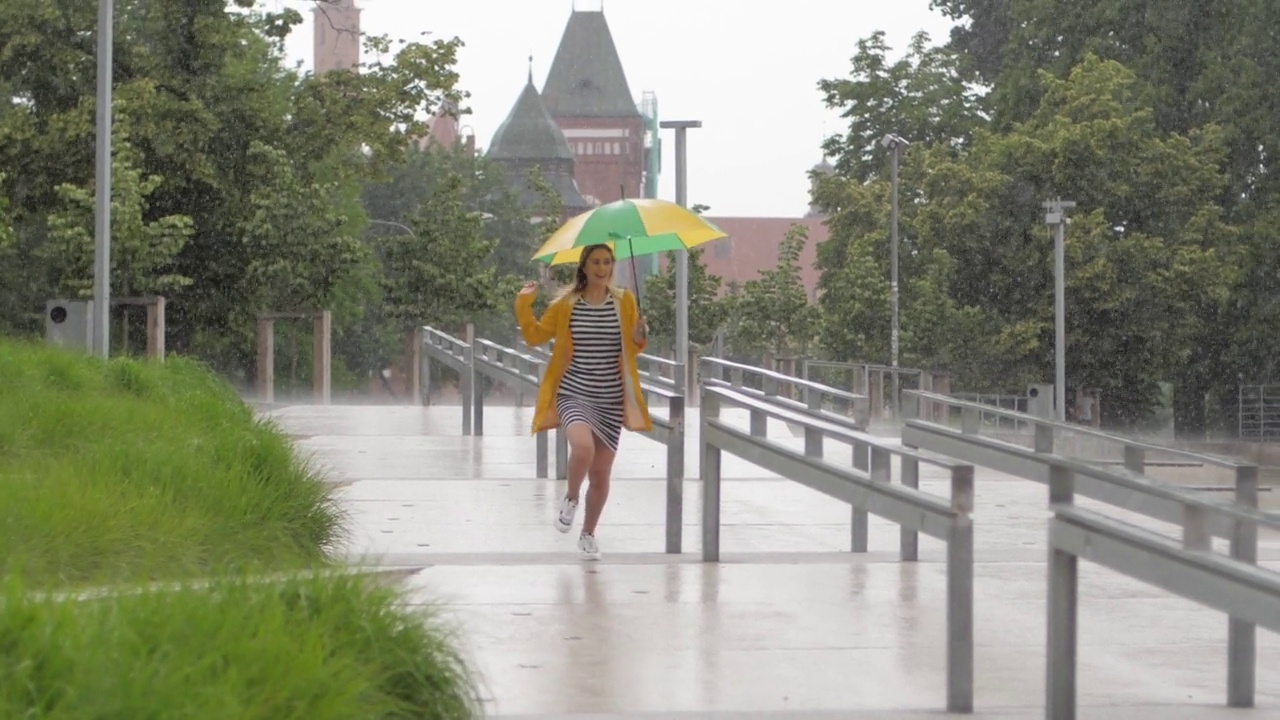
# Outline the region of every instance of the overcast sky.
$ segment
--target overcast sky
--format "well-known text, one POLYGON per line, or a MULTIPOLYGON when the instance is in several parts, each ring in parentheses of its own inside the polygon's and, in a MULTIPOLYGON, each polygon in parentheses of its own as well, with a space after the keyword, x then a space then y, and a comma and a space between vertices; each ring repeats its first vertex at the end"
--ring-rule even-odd
MULTIPOLYGON (((937 44, 945 41, 952 23, 929 9, 929 0, 792 0, 757 4, 743 0, 604 0, 603 7, 635 99, 648 90, 657 94, 660 119, 700 119, 704 128, 689 131, 689 202, 710 205, 712 214, 738 216, 801 216, 808 207, 807 170, 820 160, 821 137, 840 128, 838 114, 825 108, 815 85, 822 78, 846 76, 857 40, 881 29, 898 56, 916 31, 926 30, 937 44)), ((602 0, 358 0, 364 32, 414 40, 423 32, 464 40, 459 62, 462 88, 470 92, 473 115, 465 120, 484 148, 524 87, 531 54, 535 84, 541 89, 572 6, 587 10, 600 10, 602 0)), ((309 68, 312 61, 311 12, 303 12, 307 22, 288 41, 289 56, 309 68)), ((674 142, 666 131, 660 197, 674 199, 674 142)), ((264 0, 271 5, 310 9, 306 0, 264 0)))

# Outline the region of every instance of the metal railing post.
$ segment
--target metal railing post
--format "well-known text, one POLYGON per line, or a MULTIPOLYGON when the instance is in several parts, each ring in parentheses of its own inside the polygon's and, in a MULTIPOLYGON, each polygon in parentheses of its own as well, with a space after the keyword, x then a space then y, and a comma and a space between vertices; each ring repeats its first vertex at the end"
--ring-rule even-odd
MULTIPOLYGON (((1078 595, 1078 559, 1074 554, 1055 548, 1051 539, 1049 555, 1047 612, 1046 710, 1048 720, 1075 720, 1076 699, 1078 595)), ((1054 464, 1050 469, 1050 500, 1053 505, 1071 505, 1074 493, 1074 471, 1054 464)))
POLYGON ((563 427, 555 430, 556 477, 562 480, 567 479, 568 459, 568 449, 567 436, 563 427))
POLYGON ((668 417, 672 427, 667 438, 666 477, 666 554, 680 554, 682 550, 683 524, 683 486, 685 470, 685 396, 679 396, 668 399, 668 417))
POLYGON ((700 442, 700 477, 702 484, 702 558, 704 562, 718 562, 720 558, 721 460, 721 449, 708 442, 707 435, 709 420, 719 417, 720 404, 718 397, 708 392, 704 386, 700 393, 701 425, 700 442))
POLYGON ((474 434, 482 434, 482 428, 477 432, 477 415, 474 411, 474 406, 476 402, 476 393, 475 388, 478 383, 478 378, 475 371, 474 345, 467 344, 463 348, 463 356, 464 368, 460 374, 461 378, 460 399, 462 407, 462 431, 464 436, 470 436, 474 434))
POLYGON ((972 513, 974 506, 974 466, 960 466, 952 469, 951 485, 952 509, 959 513, 950 530, 947 543, 947 711, 954 713, 972 713, 974 701, 974 559, 972 513))
MULTIPOLYGON (((869 531, 869 514, 866 510, 853 506, 851 510, 851 552, 858 553, 864 553, 868 551, 869 531)), ((855 470, 870 473, 870 445, 856 441, 853 445, 853 465, 855 470)))
MULTIPOLYGON (((1231 617, 1228 622, 1228 678, 1227 701, 1229 707, 1245 708, 1254 706, 1256 687, 1256 625, 1231 617)), ((1230 544, 1230 557, 1237 561, 1256 566, 1258 558, 1258 529, 1256 524, 1238 518, 1234 523, 1230 544)), ((1235 501, 1237 505, 1254 510, 1258 508, 1258 466, 1241 466, 1236 468, 1235 489, 1235 501)))
MULTIPOLYGON (((900 561, 918 562, 918 532, 903 526, 900 530, 900 561)), ((915 490, 919 489, 919 461, 916 457, 904 457, 900 458, 900 477, 902 486, 915 490)), ((953 489, 955 485, 955 471, 953 468, 952 475, 953 489)), ((954 489, 953 491, 953 505, 954 503, 954 489)))
MULTIPOLYGON (((804 427, 805 455, 812 458, 822 458, 824 453, 824 433, 818 428, 804 427)), ((820 410, 822 405, 822 394, 818 392, 810 392, 809 386, 802 386, 802 393, 807 406, 811 410, 820 410)))

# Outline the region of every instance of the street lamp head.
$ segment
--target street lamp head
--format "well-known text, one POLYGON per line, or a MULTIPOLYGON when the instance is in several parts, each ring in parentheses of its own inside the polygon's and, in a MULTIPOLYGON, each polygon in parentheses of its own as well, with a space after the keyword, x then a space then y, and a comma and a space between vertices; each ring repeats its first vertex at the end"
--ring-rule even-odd
POLYGON ((905 148, 909 146, 910 142, 895 134, 890 133, 885 135, 884 135, 881 141, 882 146, 888 149, 893 150, 900 148, 905 148))

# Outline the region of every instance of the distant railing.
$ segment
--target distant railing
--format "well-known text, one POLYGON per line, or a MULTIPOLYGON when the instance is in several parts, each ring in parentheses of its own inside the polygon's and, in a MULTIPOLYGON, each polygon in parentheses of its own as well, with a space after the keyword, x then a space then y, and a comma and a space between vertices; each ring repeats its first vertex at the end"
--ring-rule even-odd
POLYGON ((812 411, 821 413, 820 417, 836 415, 854 419, 860 428, 864 429, 869 426, 871 414, 870 402, 867 396, 798 377, 753 366, 704 356, 700 361, 699 371, 700 383, 710 381, 724 383, 736 388, 755 392, 778 400, 790 408, 804 412, 812 411))
POLYGON ((925 419, 909 419, 902 431, 902 444, 926 449, 1048 485, 1053 518, 1050 524, 1051 563, 1049 609, 1048 717, 1052 720, 1075 718, 1077 560, 1081 557, 1228 613, 1228 704, 1233 707, 1253 706, 1256 686, 1256 627, 1260 624, 1280 632, 1280 574, 1258 568, 1258 526, 1280 529, 1280 515, 1258 511, 1258 467, 1230 459, 1175 449, 931 393, 911 392, 916 401, 903 404, 925 419), (1234 504, 1228 504, 1212 495, 1175 486, 1146 476, 1147 455, 1155 452, 1229 470, 1234 473, 1234 504), (1120 446, 1123 457, 1122 468, 1055 454, 1055 439, 1070 432, 1120 446), (1183 544, 1138 526, 1074 506, 1076 494, 1180 527, 1183 544), (1030 448, 1002 439, 983 436, 982 415, 994 413, 1032 427, 1034 446, 1030 448), (939 406, 960 410, 960 428, 936 421, 939 406), (1214 555, 1211 541, 1214 536, 1229 538, 1229 557, 1214 555))
MULTIPOLYGON (((473 385, 474 378, 472 354, 473 350, 471 345, 451 335, 428 326, 422 328, 422 347, 424 361, 434 360, 458 372, 460 377, 459 390, 464 400, 462 404, 462 435, 467 436, 472 434, 472 421, 471 404, 468 400, 474 392, 473 385)), ((428 372, 423 375, 429 384, 429 365, 428 372)))
POLYGON ((974 466, 956 463, 932 454, 895 446, 865 433, 858 420, 822 408, 825 397, 844 397, 848 393, 757 368, 705 357, 700 362, 701 429, 700 474, 703 483, 702 556, 705 563, 720 561, 721 455, 724 451, 852 506, 851 549, 858 553, 867 551, 867 517, 870 512, 901 525, 900 558, 909 561, 918 559, 917 533, 922 532, 947 543, 947 709, 951 712, 973 712, 973 530, 974 466), (951 494, 949 500, 918 490, 920 463, 932 464, 951 470, 951 494), (767 428, 770 418, 803 428, 804 453, 768 437, 767 428), (827 438, 849 445, 853 449, 852 467, 823 460, 827 438), (777 384, 783 381, 804 383, 806 402, 802 405, 779 395, 777 384), (720 415, 724 406, 748 410, 748 431, 727 423, 720 415), (901 486, 891 483, 891 457, 901 455, 901 486), (765 386, 759 390, 744 386, 744 377, 755 374, 765 386))

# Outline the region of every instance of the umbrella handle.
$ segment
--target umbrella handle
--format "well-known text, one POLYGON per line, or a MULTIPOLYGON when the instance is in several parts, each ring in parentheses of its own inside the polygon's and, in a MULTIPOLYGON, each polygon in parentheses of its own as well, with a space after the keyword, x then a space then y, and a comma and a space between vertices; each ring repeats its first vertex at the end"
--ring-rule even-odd
POLYGON ((635 282, 637 309, 638 315, 643 316, 641 301, 641 280, 636 272, 635 266, 632 240, 631 236, 628 236, 628 247, 632 272, 632 276, 635 282))

